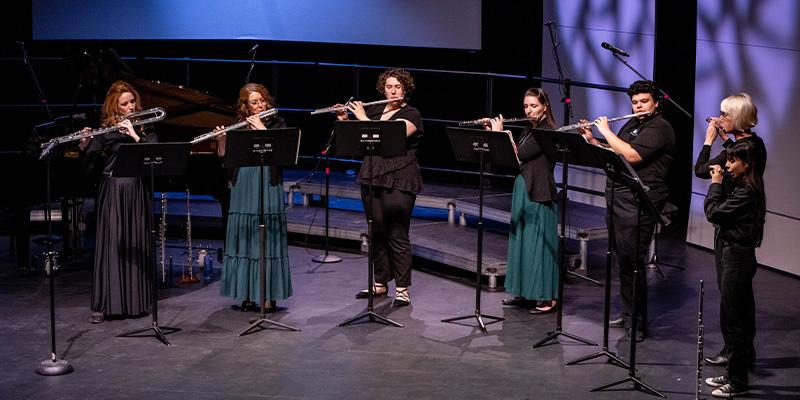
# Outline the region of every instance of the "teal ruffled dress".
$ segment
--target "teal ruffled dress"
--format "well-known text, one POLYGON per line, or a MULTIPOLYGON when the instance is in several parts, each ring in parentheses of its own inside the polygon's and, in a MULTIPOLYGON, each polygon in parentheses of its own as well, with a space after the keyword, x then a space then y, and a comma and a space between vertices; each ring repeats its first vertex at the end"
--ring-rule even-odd
MULTIPOLYGON (((259 253, 259 167, 243 167, 239 169, 237 181, 232 188, 221 280, 221 294, 240 300, 250 299, 257 302, 260 298, 259 253)), ((266 278, 266 300, 280 300, 292 296, 292 288, 288 252, 284 195, 282 184, 270 185, 270 167, 264 167, 265 252, 266 278)))

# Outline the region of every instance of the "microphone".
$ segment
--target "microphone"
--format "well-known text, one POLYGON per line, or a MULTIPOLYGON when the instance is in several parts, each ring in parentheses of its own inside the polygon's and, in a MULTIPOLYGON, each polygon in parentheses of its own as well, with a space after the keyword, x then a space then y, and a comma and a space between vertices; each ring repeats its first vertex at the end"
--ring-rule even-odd
POLYGON ((613 53, 626 57, 629 57, 629 53, 610 44, 606 42, 601 42, 601 47, 610 51, 613 53))
POLYGON ((255 52, 259 46, 261 44, 257 43, 249 50, 248 54, 249 53, 255 53, 255 52))

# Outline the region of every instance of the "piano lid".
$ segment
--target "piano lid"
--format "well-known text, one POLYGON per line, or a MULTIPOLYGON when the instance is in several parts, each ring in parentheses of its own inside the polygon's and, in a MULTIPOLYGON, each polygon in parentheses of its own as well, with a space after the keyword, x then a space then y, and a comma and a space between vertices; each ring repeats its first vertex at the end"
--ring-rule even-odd
POLYGON ((234 107, 213 96, 198 90, 186 88, 181 86, 138 78, 128 78, 129 83, 135 86, 141 95, 143 107, 163 107, 166 112, 166 119, 158 124, 168 130, 175 128, 181 131, 191 131, 195 133, 212 130, 216 127, 230 124, 235 115, 234 107))

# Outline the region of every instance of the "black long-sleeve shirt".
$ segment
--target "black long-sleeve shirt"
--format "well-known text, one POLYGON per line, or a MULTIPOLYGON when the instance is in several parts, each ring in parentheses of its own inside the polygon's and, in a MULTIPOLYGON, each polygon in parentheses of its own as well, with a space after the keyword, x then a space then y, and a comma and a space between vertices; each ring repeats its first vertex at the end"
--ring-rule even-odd
POLYGON ((723 185, 718 183, 711 183, 704 205, 705 214, 709 222, 714 223, 717 237, 727 242, 747 246, 758 247, 763 237, 763 231, 765 211, 765 202, 763 192, 759 192, 750 185, 737 185, 731 184, 732 190, 728 193, 723 189, 723 185))
MULTIPOLYGON (((711 149, 711 145, 704 145, 698 155, 694 168, 696 177, 703 179, 711 179, 709 168, 712 165, 719 165, 724 168, 727 158, 726 149, 734 144, 734 140, 726 140, 723 144, 723 149, 715 158, 710 158, 711 149)), ((755 155, 758 161, 756 168, 756 172, 763 178, 767 157, 767 152, 763 140, 753 132, 751 135, 740 139, 737 141, 752 141, 755 147, 755 155)))

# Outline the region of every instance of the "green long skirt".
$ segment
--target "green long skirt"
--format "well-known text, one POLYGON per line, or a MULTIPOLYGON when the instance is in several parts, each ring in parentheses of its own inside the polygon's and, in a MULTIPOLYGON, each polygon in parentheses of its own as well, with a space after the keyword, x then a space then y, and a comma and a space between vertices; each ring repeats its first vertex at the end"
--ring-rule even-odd
MULTIPOLYGON (((236 183, 232 188, 221 280, 221 294, 240 300, 249 299, 257 302, 260 298, 259 253, 259 167, 242 167, 239 171, 236 183)), ((266 300, 286 299, 292 295, 292 291, 287 242, 286 218, 283 188, 281 184, 269 185, 269 167, 265 167, 264 174, 265 252, 266 278, 266 300)))
POLYGON ((507 292, 531 300, 547 301, 557 299, 559 278, 558 259, 557 207, 554 201, 541 203, 530 200, 523 177, 520 175, 516 178, 513 192, 509 233, 507 270, 504 285, 507 292))

